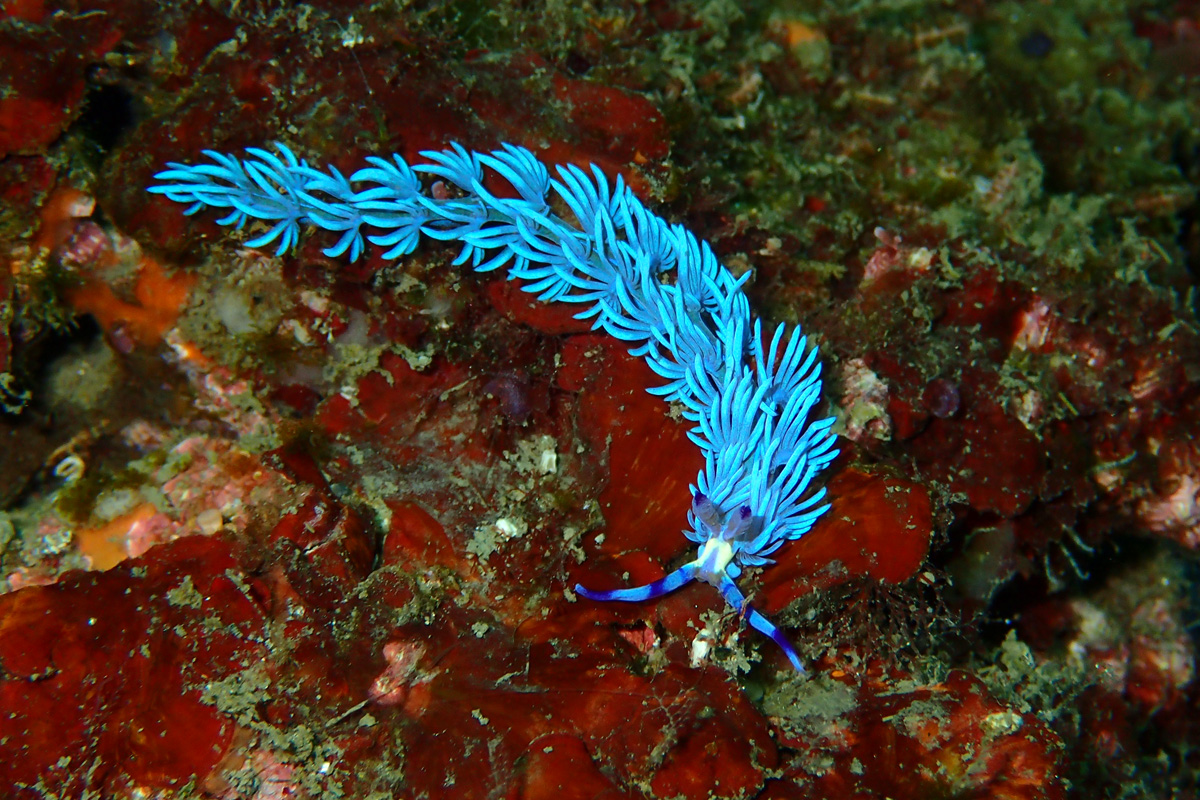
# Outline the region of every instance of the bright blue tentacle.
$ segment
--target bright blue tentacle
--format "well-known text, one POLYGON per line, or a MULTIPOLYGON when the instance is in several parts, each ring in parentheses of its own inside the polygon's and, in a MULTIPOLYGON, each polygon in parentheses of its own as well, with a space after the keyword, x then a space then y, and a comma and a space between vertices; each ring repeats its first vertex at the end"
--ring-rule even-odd
POLYGON ((591 591, 579 584, 574 585, 575 591, 587 599, 598 601, 618 601, 635 602, 660 597, 677 589, 696 578, 697 566, 695 562, 690 562, 662 578, 644 586, 606 591, 591 591))
POLYGON ((748 603, 734 581, 725 575, 718 586, 719 591, 729 604, 738 611, 741 616, 748 621, 751 627, 771 638, 784 652, 795 669, 803 675, 806 671, 798 655, 781 630, 748 603))

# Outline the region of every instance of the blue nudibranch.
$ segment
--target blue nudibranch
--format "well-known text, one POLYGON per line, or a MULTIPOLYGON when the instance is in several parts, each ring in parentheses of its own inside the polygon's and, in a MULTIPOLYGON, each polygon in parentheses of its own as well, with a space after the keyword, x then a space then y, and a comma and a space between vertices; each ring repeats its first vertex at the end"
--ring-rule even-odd
POLYGON ((735 582, 744 567, 774 563, 769 557, 786 541, 801 538, 829 507, 812 481, 836 456, 833 418, 808 419, 821 395, 820 363, 797 328, 788 337, 780 324, 767 344, 742 288, 750 273, 736 280, 706 245, 679 224, 671 225, 647 209, 618 175, 613 187, 595 164, 588 173, 574 165, 556 166, 557 179, 529 150, 506 144, 491 153, 471 152, 454 143, 448 150, 421 152, 427 163, 410 165, 399 156, 366 159, 370 166, 345 177, 334 168, 315 170, 280 143, 277 154, 249 147, 247 159, 205 150, 212 163, 193 165, 170 163, 148 190, 189 206, 189 216, 206 207, 230 210, 219 222, 241 228, 252 218, 271 227, 245 244, 254 248, 276 243, 279 256, 297 244, 302 224, 341 234, 325 254, 358 259, 368 242, 388 248, 383 257, 391 260, 413 252, 422 235, 463 246, 454 262, 484 272, 503 267, 541 300, 584 304, 578 317, 624 341, 666 382, 648 391, 681 405, 683 416, 696 425, 688 434, 706 458, 696 481, 686 537, 699 545, 696 558, 648 586, 596 592, 577 585, 576 592, 592 600, 639 601, 658 597, 696 579, 712 584, 752 627, 774 639, 801 673, 801 660, 781 631, 748 603, 735 582), (509 182, 516 197, 499 197, 483 186, 485 167, 509 182), (455 186, 460 192, 424 192, 418 173, 455 186))

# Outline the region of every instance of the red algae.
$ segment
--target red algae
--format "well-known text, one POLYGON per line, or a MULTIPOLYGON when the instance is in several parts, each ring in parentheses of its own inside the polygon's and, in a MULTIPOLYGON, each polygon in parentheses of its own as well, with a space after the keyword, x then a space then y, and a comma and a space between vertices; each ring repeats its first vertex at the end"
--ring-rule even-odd
POLYGON ((5 3, 0 110, 0 244, 0 396, 6 457, 0 471, 0 755, 10 767, 4 796, 428 797, 619 798, 1060 797, 1187 793, 1198 765, 1195 578, 1183 556, 1200 546, 1195 309, 1195 110, 1195 8, 999 3, 922 9, 898 27, 885 8, 827 6, 804 18, 656 5, 355 8, 322 1, 266 17, 253 5, 177 7, 137 0, 106 12, 50 13, 44 2, 5 3), (595 164, 708 242, 733 271, 755 270, 747 289, 766 326, 797 322, 820 342, 830 412, 845 436, 826 488, 832 508, 812 531, 743 578, 752 604, 775 617, 808 662, 799 679, 703 584, 642 605, 582 603, 568 586, 615 587, 659 579, 694 549, 682 535, 700 458, 677 411, 645 393, 655 375, 564 304, 541 304, 514 283, 451 268, 454 249, 432 245, 396 262, 329 260, 316 234, 283 259, 239 249, 240 235, 141 191, 164 162, 277 141, 349 175, 369 155, 522 143, 548 163, 595 164), (88 406, 89 373, 118 388, 88 406), (51 377, 77 373, 79 392, 50 392, 51 377))
POLYGON ((1044 473, 1042 454, 1036 437, 1019 421, 1000 408, 984 401, 968 409, 957 419, 933 419, 924 434, 912 443, 913 454, 933 479, 946 481, 954 491, 962 492, 973 509, 1013 517, 1026 510, 1037 495, 1044 473))
POLYGON ((584 428, 593 448, 608 443, 608 469, 614 477, 600 496, 600 508, 606 520, 604 552, 621 554, 634 549, 667 559, 690 545, 685 538, 663 534, 683 527, 692 498, 688 487, 704 462, 686 435, 688 423, 669 417, 662 403, 644 391, 660 380, 641 360, 627 355, 623 346, 607 337, 588 336, 570 339, 564 347, 564 359, 587 371, 586 383, 577 384, 573 369, 560 372, 559 383, 565 388, 580 385, 584 428))
POLYGON ((895 693, 879 693, 869 688, 860 691, 849 748, 830 747, 824 755, 834 756, 836 767, 811 778, 802 796, 828 796, 864 792, 902 798, 916 798, 941 789, 990 797, 1019 798, 1064 798, 1065 787, 1059 779, 1060 743, 1057 737, 1033 715, 1018 713, 989 697, 982 684, 964 672, 955 671, 941 683, 895 693))
POLYGON ((528 800, 625 800, 637 796, 621 790, 598 769, 584 742, 570 733, 548 734, 529 743, 528 761, 519 790, 519 796, 528 800))
POLYGON ((181 787, 208 774, 226 753, 233 733, 233 721, 206 703, 197 684, 231 675, 262 652, 254 640, 262 625, 262 608, 242 590, 236 550, 221 538, 189 538, 159 549, 149 557, 105 573, 71 574, 52 586, 38 587, 0 596, 0 662, 8 678, 0 688, 0 738, 7 752, 21 755, 12 762, 6 777, 10 787, 39 785, 46 791, 73 795, 130 793, 181 787), (114 652, 130 654, 118 668, 111 662, 114 652), (77 770, 74 763, 92 765, 77 770))

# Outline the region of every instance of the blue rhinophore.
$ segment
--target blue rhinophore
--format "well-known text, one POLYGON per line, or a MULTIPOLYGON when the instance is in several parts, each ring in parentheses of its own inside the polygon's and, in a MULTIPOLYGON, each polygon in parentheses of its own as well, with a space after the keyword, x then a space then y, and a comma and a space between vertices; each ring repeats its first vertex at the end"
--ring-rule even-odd
POLYGON ((213 163, 194 165, 171 163, 149 190, 186 205, 189 216, 206 207, 229 210, 219 223, 240 228, 253 219, 268 227, 246 243, 255 248, 277 243, 277 256, 296 246, 302 226, 316 226, 340 236, 324 253, 357 260, 368 242, 386 249, 385 259, 411 254, 423 236, 460 245, 455 262, 481 272, 504 268, 540 299, 583 305, 577 317, 623 341, 664 380, 649 391, 683 407, 683 417, 696 424, 688 434, 706 458, 694 487, 687 537, 699 545, 696 559, 647 586, 601 592, 575 587, 582 596, 597 600, 639 601, 658 597, 696 579, 711 583, 751 626, 775 640, 798 671, 804 671, 798 656, 778 628, 750 606, 734 582, 745 566, 763 566, 784 542, 801 538, 830 506, 812 480, 837 456, 831 418, 809 419, 821 396, 820 362, 804 336, 778 325, 768 344, 741 288, 750 274, 735 278, 691 232, 650 212, 618 175, 612 186, 599 167, 556 166, 555 178, 529 150, 507 144, 489 154, 469 151, 455 143, 447 150, 421 152, 426 162, 410 166, 401 156, 367 158, 369 165, 345 178, 337 169, 317 170, 277 143, 278 154, 248 147, 246 159, 204 150, 213 163), (506 180, 515 196, 499 197, 483 185, 485 168, 506 180), (437 180, 427 191, 419 175, 437 180))

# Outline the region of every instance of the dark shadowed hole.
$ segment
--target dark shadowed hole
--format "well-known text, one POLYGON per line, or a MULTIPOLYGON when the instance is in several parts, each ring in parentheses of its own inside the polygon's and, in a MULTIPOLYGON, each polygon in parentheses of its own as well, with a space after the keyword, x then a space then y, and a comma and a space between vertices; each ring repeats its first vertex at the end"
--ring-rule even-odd
POLYGON ((92 84, 88 90, 85 100, 83 111, 77 124, 86 137, 93 142, 103 151, 108 151, 119 142, 123 135, 131 129, 135 120, 134 98, 130 92, 121 86, 113 84, 92 84))

